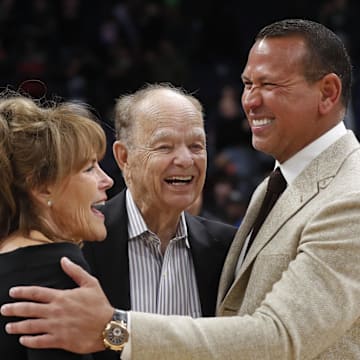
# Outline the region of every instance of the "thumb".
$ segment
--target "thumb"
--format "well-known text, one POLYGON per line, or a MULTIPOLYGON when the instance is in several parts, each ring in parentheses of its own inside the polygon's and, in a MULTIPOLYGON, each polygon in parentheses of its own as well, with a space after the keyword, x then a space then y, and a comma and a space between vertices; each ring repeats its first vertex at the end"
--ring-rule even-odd
POLYGON ((62 257, 61 260, 61 266, 63 270, 75 283, 81 287, 84 286, 88 286, 92 284, 94 282, 94 278, 86 271, 80 266, 76 264, 66 257, 62 257))

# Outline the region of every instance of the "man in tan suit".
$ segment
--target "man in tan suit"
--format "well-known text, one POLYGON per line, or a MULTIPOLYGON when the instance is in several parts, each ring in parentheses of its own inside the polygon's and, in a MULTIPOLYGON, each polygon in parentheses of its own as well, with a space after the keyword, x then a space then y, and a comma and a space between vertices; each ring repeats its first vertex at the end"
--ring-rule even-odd
MULTIPOLYGON (((223 269, 218 296, 217 318, 198 319, 176 316, 169 317, 132 312, 128 313, 130 340, 126 342, 126 324, 116 330, 122 334, 116 339, 125 344, 122 357, 134 359, 277 359, 360 359, 360 146, 353 133, 345 129, 343 120, 350 94, 351 70, 349 58, 341 41, 330 31, 319 24, 304 20, 285 20, 269 25, 260 31, 250 52, 243 74, 244 90, 242 100, 252 131, 254 148, 274 156, 286 180, 287 186, 261 227, 251 245, 249 241, 254 223, 264 197, 268 179, 261 184, 255 192, 245 217, 232 245, 223 269)), ((103 295, 96 280, 67 261, 62 261, 63 269, 79 283, 80 289, 62 291, 41 288, 17 288, 10 294, 14 297, 31 299, 44 304, 23 303, 2 307, 2 314, 37 317, 41 320, 28 320, 12 324, 6 330, 12 333, 45 334, 40 336, 25 336, 22 340, 23 344, 32 347, 60 347, 77 352, 100 351, 104 346, 100 334, 114 310, 103 295)))

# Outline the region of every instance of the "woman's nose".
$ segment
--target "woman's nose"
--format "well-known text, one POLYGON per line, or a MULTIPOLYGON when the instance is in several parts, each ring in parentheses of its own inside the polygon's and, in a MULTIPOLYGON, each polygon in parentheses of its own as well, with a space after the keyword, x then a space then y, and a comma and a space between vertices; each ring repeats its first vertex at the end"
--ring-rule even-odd
POLYGON ((106 189, 106 190, 112 187, 114 183, 114 180, 101 168, 99 168, 100 173, 100 177, 102 186, 102 188, 106 189))

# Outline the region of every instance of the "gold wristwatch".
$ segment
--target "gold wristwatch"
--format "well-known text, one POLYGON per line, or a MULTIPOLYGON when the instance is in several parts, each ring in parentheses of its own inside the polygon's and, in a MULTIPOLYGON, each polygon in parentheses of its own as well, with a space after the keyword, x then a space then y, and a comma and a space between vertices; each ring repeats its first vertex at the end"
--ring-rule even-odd
POLYGON ((108 322, 102 334, 103 338, 103 342, 106 348, 115 351, 122 351, 127 341, 128 341, 129 335, 127 328, 127 312, 122 310, 115 309, 112 319, 108 322))

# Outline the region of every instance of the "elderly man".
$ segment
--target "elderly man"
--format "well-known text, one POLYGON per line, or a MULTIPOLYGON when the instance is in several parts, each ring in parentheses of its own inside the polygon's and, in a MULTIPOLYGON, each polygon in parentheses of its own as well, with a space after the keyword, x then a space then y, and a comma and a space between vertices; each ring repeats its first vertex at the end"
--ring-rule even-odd
MULTIPOLYGON (((205 179, 207 156, 202 107, 198 100, 180 89, 164 84, 147 86, 130 95, 122 96, 117 102, 115 110, 116 141, 113 145, 113 153, 125 179, 127 189, 108 201, 103 210, 106 219, 107 237, 104 242, 86 243, 84 250, 87 259, 112 304, 118 308, 164 314, 188 315, 194 317, 215 315, 216 295, 221 271, 228 248, 236 232, 235 227, 193 216, 184 212, 201 194, 205 179)), ((99 359, 116 357, 116 353, 108 352, 93 355, 99 359)))
MULTIPOLYGON (((260 31, 250 51, 242 77, 244 84, 242 102, 251 128, 254 147, 276 158, 276 171, 257 188, 249 205, 248 210, 228 254, 220 281, 217 309, 218 318, 199 319, 177 316, 170 317, 136 312, 121 312, 120 321, 115 321, 118 336, 112 339, 114 349, 124 347, 123 357, 130 355, 132 359, 173 359, 177 360, 228 359, 338 359, 347 360, 360 358, 360 240, 360 146, 352 131, 346 131, 343 120, 350 94, 351 78, 351 65, 345 47, 336 35, 320 24, 305 20, 291 19, 271 24, 260 31), (266 208, 261 205, 268 197, 272 202, 272 208, 266 218, 266 208), (277 180, 278 199, 275 203, 274 180, 277 180), (258 214, 264 214, 262 224, 257 221, 258 214), (130 322, 127 330, 126 314, 130 322)), ((4 306, 2 314, 40 317, 9 325, 7 329, 10 333, 46 334, 38 336, 24 336, 21 342, 32 347, 59 346, 81 352, 104 348, 99 334, 114 310, 103 295, 95 279, 68 261, 62 260, 63 267, 82 287, 68 292, 34 287, 13 289, 12 296, 31 299, 42 303, 22 303, 4 306), (91 327, 87 327, 92 312, 96 312, 96 318, 91 327), (95 304, 91 311, 82 308, 84 303, 95 304), (72 306, 60 304, 69 296, 72 306), (74 341, 71 336, 79 333, 81 337, 74 341), (57 310, 57 316, 50 316, 50 310, 57 310), (60 322, 61 328, 51 329, 60 322), (71 329, 71 334, 66 334, 64 329, 71 329)), ((105 331, 103 340, 108 340, 109 334, 105 331)))

